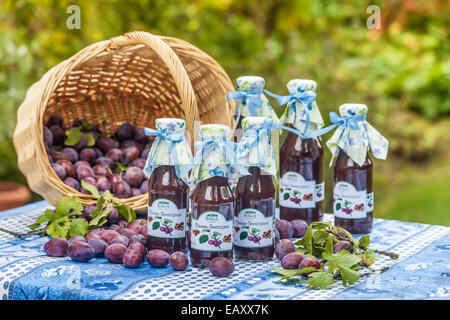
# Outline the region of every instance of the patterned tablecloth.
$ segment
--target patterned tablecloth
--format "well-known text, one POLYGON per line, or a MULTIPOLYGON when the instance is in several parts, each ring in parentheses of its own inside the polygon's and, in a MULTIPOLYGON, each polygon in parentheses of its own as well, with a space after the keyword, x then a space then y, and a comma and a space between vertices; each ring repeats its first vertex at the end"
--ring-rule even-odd
MULTIPOLYGON (((267 263, 235 262, 236 268, 231 277, 219 278, 211 276, 208 271, 189 267, 185 272, 174 271, 169 267, 160 269, 152 268, 145 262, 137 269, 127 269, 121 265, 108 263, 104 258, 96 258, 87 263, 76 263, 67 258, 54 258, 46 256, 43 247, 48 238, 36 236, 17 238, 6 233, 0 232, 0 298, 5 299, 200 299, 358 299, 450 299, 450 227, 410 223, 391 220, 375 219, 371 239, 371 248, 393 251, 400 255, 400 259, 395 261, 383 256, 379 257, 373 265, 373 269, 382 270, 387 266, 391 267, 384 271, 380 271, 363 278, 352 286, 345 288, 339 283, 326 290, 314 290, 306 289, 304 284, 284 284, 277 282, 279 277, 273 273, 267 263)), ((24 232, 28 230, 25 226, 30 224, 49 206, 44 201, 0 213, 0 226, 18 232, 24 232)), ((270 263, 279 267, 278 260, 270 263)), ((331 215, 326 215, 327 220, 333 219, 331 215)))

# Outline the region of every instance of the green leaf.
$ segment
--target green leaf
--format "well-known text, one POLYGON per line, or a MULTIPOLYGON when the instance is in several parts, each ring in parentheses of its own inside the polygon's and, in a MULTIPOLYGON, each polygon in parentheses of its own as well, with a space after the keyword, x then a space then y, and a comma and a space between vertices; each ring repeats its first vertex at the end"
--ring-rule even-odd
POLYGON ((87 146, 90 147, 94 146, 95 144, 95 139, 93 135, 91 134, 84 134, 84 136, 86 140, 87 146))
POLYGON ((313 239, 316 244, 321 244, 325 243, 325 242, 329 237, 329 233, 325 231, 321 230, 318 230, 313 233, 313 239))
POLYGON ((79 218, 75 219, 72 219, 71 221, 70 228, 69 232, 71 237, 74 236, 78 235, 81 236, 85 236, 89 228, 89 224, 86 220, 79 218))
POLYGON ((355 282, 360 279, 360 276, 358 272, 347 267, 342 265, 340 265, 339 268, 339 272, 341 275, 343 285, 345 286, 353 284, 355 282))
POLYGON ((332 272, 338 268, 343 267, 351 268, 353 266, 361 262, 361 257, 358 256, 350 253, 344 250, 334 254, 332 254, 328 252, 323 252, 322 257, 328 261, 329 265, 329 272, 332 272))
POLYGON ((373 263, 375 259, 375 258, 379 255, 375 254, 374 250, 371 249, 367 249, 364 253, 363 258, 363 262, 368 265, 371 265, 373 263))
POLYGON ((84 180, 81 180, 81 186, 92 194, 95 198, 99 198, 100 196, 98 189, 94 186, 85 182, 84 180))
POLYGON ((74 127, 71 129, 66 131, 66 138, 64 144, 67 146, 73 146, 77 144, 84 135, 82 131, 81 132, 81 127, 74 127))
POLYGON ((62 217, 66 215, 79 215, 81 214, 83 210, 83 206, 78 202, 76 198, 72 196, 73 197, 62 197, 57 204, 56 211, 56 218, 58 218, 62 217))
POLYGON ((310 225, 307 229, 303 238, 304 244, 304 246, 307 252, 312 253, 313 251, 313 245, 312 232, 312 228, 310 225))
POLYGON ((324 271, 318 271, 320 272, 316 272, 309 274, 309 278, 307 281, 307 288, 318 289, 326 289, 331 286, 334 282, 334 279, 332 274, 328 272, 324 271))
POLYGON ((111 194, 110 190, 105 190, 103 194, 103 196, 106 201, 110 201, 113 197, 112 192, 111 194))
POLYGON ((169 219, 164 219, 163 223, 167 225, 168 224, 173 223, 173 221, 169 219))
POLYGON ((283 277, 279 280, 288 279, 289 279, 293 277, 300 276, 301 274, 298 269, 287 269, 277 268, 271 265, 269 265, 276 273, 281 275, 283 277))
POLYGON ((157 221, 153 223, 152 226, 152 230, 155 230, 159 228, 160 227, 160 223, 157 221))
POLYGON ((215 231, 214 233, 213 231, 212 237, 215 238, 220 237, 218 236, 223 235, 219 232, 215 231))
POLYGON ((324 229, 328 227, 332 227, 331 222, 316 221, 316 222, 311 223, 311 227, 314 229, 318 229, 319 230, 324 229))
POLYGON ((135 220, 136 218, 136 214, 133 208, 129 207, 131 206, 115 203, 113 203, 113 205, 124 218, 128 223, 129 223, 135 220))
POLYGON ((248 237, 248 233, 246 231, 242 231, 244 232, 241 232, 239 236, 241 241, 242 240, 243 240, 247 238, 248 237))
POLYGON ((304 248, 300 247, 296 247, 295 249, 295 253, 296 252, 306 255, 306 250, 304 248))
POLYGON ((95 215, 93 214, 92 215, 92 219, 89 223, 91 227, 96 226, 101 226, 107 222, 107 217, 110 212, 111 212, 112 208, 108 206, 104 207, 101 207, 99 211, 97 211, 95 215))
POLYGON ((367 248, 369 246, 370 242, 370 236, 368 235, 364 235, 366 236, 362 236, 359 240, 359 245, 363 248, 367 248))
POLYGON ((341 203, 337 203, 336 206, 336 211, 339 211, 341 208, 341 203))
POLYGON ((290 197, 289 193, 284 193, 283 198, 284 200, 288 200, 290 197))
POLYGON ((55 219, 51 224, 49 224, 46 230, 47 234, 51 236, 53 238, 58 237, 62 237, 68 239, 69 237, 70 221, 68 216, 63 216, 63 217, 55 219))
POLYGON ((294 243, 297 247, 302 246, 304 246, 305 240, 304 242, 304 238, 302 238, 294 242, 294 243))
POLYGON ((45 222, 49 222, 53 221, 56 217, 54 213, 54 212, 49 209, 46 209, 42 215, 38 217, 35 223, 28 226, 28 228, 32 229, 33 230, 37 229, 41 224, 45 222))
POLYGON ((121 171, 125 171, 130 167, 121 164, 120 162, 116 162, 115 165, 115 171, 116 173, 121 171))
POLYGON ((324 245, 325 251, 326 251, 330 253, 333 253, 334 245, 333 237, 330 235, 325 243, 325 247, 324 245))
POLYGON ((202 235, 201 237, 200 235, 199 242, 200 244, 204 243, 209 240, 207 239, 209 238, 208 235, 202 235))

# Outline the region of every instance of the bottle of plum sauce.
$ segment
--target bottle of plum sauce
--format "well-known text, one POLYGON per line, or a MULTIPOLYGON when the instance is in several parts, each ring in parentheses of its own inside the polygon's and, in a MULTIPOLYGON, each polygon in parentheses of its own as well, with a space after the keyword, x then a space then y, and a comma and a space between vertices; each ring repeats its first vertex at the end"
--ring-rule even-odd
MULTIPOLYGON (((261 116, 269 118, 278 122, 278 118, 275 112, 264 93, 265 79, 259 76, 243 76, 236 79, 237 88, 237 92, 231 92, 230 94, 244 93, 246 95, 241 98, 231 98, 236 100, 235 116, 236 124, 233 134, 233 138, 235 142, 239 142, 243 134, 242 126, 242 122, 245 117, 250 117, 261 116), (255 97, 259 97, 256 100, 255 97)), ((234 193, 238 182, 230 178, 229 183, 234 193)), ((272 136, 273 140, 278 139, 278 135, 272 136)))
POLYGON ((227 140, 230 134, 230 130, 227 126, 214 124, 200 126, 200 138, 203 145, 197 152, 195 159, 196 163, 191 176, 198 182, 192 194, 190 228, 190 253, 192 267, 207 268, 211 260, 216 257, 233 258, 233 226, 234 196, 229 184, 229 167, 224 156, 225 144, 232 142, 227 140))
POLYGON ((341 227, 354 234, 365 234, 371 232, 373 217, 373 194, 372 173, 373 167, 369 154, 365 160, 361 167, 353 161, 348 155, 339 148, 337 157, 334 166, 334 176, 333 203, 335 219, 335 225, 341 227))
POLYGON ((371 232, 372 227, 374 203, 373 182, 373 164, 367 150, 371 149, 373 156, 380 159, 386 159, 388 147, 388 141, 365 120, 367 112, 367 106, 363 104, 344 104, 339 108, 341 117, 347 119, 346 123, 339 126, 327 145, 331 149, 334 161, 333 209, 336 226, 341 227, 353 234, 366 234, 371 232))
POLYGON ((264 261, 273 259, 275 242, 274 233, 274 224, 276 200, 276 194, 273 177, 276 173, 276 166, 272 147, 270 143, 270 130, 264 129, 263 124, 267 118, 259 117, 248 117, 243 120, 244 133, 237 149, 237 157, 247 167, 250 174, 239 178, 235 195, 234 226, 234 257, 237 259, 257 261, 264 261), (261 160, 259 150, 264 152, 261 160), (262 130, 266 131, 261 135, 262 130))
POLYGON ((189 186, 181 179, 177 175, 174 166, 168 166, 164 165, 156 168, 150 177, 149 182, 149 198, 148 225, 149 249, 161 249, 169 253, 177 251, 187 252, 187 242, 186 235, 187 223, 186 219, 188 210, 189 186))
POLYGON ((170 253, 177 251, 187 252, 187 239, 186 235, 187 225, 187 218, 189 198, 189 186, 177 173, 177 166, 191 161, 192 157, 189 146, 184 136, 185 128, 185 120, 169 118, 161 118, 156 120, 156 129, 154 133, 157 137, 150 150, 145 170, 146 174, 150 173, 149 183, 148 232, 149 239, 148 244, 149 249, 160 249, 170 253), (170 152, 177 152, 178 163, 174 163, 170 152), (169 146, 167 140, 173 145, 173 149, 169 152, 169 146))
MULTIPOLYGON (((309 138, 303 138, 289 131, 280 149, 280 171, 279 194, 280 218, 290 221, 297 219, 301 219, 309 223, 322 220, 323 216, 324 185, 323 162, 324 152, 321 137, 309 138)), ((311 80, 295 79, 288 82, 287 86, 291 96, 297 98, 290 101, 281 119, 281 123, 286 123, 303 133, 307 125, 306 132, 319 129, 323 126, 323 120, 316 103, 310 96, 315 97, 316 82, 311 80), (307 112, 309 116, 309 125, 307 122, 307 112)))

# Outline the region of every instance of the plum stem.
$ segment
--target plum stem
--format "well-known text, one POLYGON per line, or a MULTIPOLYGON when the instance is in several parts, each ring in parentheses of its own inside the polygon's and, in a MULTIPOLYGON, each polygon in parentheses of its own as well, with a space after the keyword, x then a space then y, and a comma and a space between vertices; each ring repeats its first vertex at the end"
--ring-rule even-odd
POLYGON ((390 257, 391 259, 396 260, 399 258, 399 255, 393 252, 389 252, 387 251, 374 249, 374 252, 377 253, 385 255, 390 257))
POLYGON ((31 231, 24 233, 15 232, 4 228, 0 227, 0 231, 3 232, 10 234, 17 237, 22 237, 30 235, 39 234, 43 232, 45 232, 46 228, 43 228, 31 231))

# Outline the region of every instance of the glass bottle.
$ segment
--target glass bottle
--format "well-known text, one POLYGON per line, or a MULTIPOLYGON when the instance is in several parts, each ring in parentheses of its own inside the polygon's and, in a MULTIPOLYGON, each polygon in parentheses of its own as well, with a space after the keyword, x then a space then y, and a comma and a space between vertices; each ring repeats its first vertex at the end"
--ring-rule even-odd
POLYGON ((219 257, 233 258, 233 226, 234 196, 227 180, 236 172, 232 168, 234 162, 228 163, 229 159, 233 157, 234 143, 228 140, 230 133, 228 126, 213 124, 200 126, 200 142, 196 146, 200 145, 194 160, 195 166, 191 173, 192 178, 196 180, 197 184, 192 194, 192 204, 190 230, 190 252, 192 267, 207 268, 212 258, 219 257), (227 152, 231 150, 231 155, 227 152))
MULTIPOLYGON (((290 221, 297 219, 301 219, 309 223, 323 220, 324 181, 323 164, 323 157, 324 153, 321 138, 303 138, 289 131, 280 149, 280 175, 279 192, 280 218, 290 221)), ((288 87, 291 98, 285 112, 281 118, 281 123, 287 123, 304 134, 319 129, 323 126, 323 121, 315 100, 316 82, 311 80, 295 79, 288 82, 288 87)))
POLYGON ((148 227, 148 249, 160 249, 170 253, 177 251, 187 252, 187 216, 189 205, 189 187, 187 183, 187 174, 183 177, 180 167, 191 163, 192 159, 190 148, 184 136, 185 132, 185 123, 183 119, 169 118, 158 118, 156 122, 156 130, 145 128, 146 135, 153 135, 157 137, 154 142, 150 151, 144 171, 149 178, 148 227))
POLYGON ((354 234, 363 234, 370 233, 372 227, 374 203, 373 182, 373 164, 368 152, 370 148, 374 157, 380 159, 386 159, 388 148, 388 141, 366 121, 367 106, 363 104, 345 104, 339 107, 340 116, 334 115, 339 124, 335 132, 327 144, 335 160, 334 166, 333 209, 336 226, 341 227, 354 234))
POLYGON ((263 117, 246 117, 243 121, 244 135, 237 149, 237 157, 248 169, 250 175, 246 175, 239 178, 235 195, 234 228, 234 255, 236 259, 259 261, 264 261, 273 259, 275 241, 274 232, 274 224, 276 200, 276 193, 273 178, 276 173, 276 168, 273 151, 270 141, 270 130, 262 127, 268 119, 263 117))

